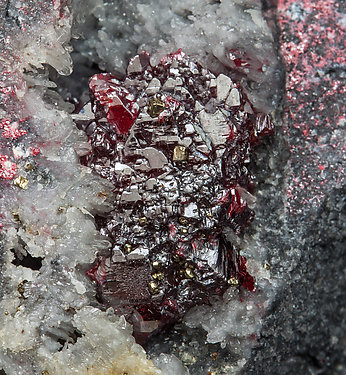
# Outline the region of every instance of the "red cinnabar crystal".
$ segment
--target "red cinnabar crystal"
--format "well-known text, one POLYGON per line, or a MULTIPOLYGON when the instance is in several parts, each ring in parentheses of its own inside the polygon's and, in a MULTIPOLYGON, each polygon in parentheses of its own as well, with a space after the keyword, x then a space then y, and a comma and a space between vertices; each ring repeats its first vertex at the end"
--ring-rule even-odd
POLYGON ((109 254, 102 255, 87 274, 98 283, 99 299, 132 322, 136 330, 146 335, 163 324, 181 318, 189 308, 197 304, 210 303, 211 297, 221 295, 231 284, 254 291, 256 282, 246 269, 246 260, 227 234, 227 227, 237 235, 252 221, 253 212, 249 206, 252 196, 247 192, 253 187, 253 180, 248 168, 253 147, 262 135, 272 132, 273 127, 268 116, 257 113, 238 84, 222 73, 217 76, 185 57, 182 51, 165 57, 158 66, 150 66, 147 53, 130 60, 127 79, 119 81, 109 74, 98 74, 90 79, 91 101, 95 119, 79 125, 88 133, 92 152, 83 159, 84 163, 113 183, 116 200, 114 210, 109 217, 96 219, 101 232, 112 240, 112 248, 109 254))
POLYGON ((139 107, 135 100, 135 96, 122 86, 120 82, 115 77, 110 74, 99 74, 92 77, 90 81, 90 89, 94 112, 102 116, 106 115, 107 121, 116 128, 117 133, 122 134, 127 134, 134 122, 138 114, 139 107))

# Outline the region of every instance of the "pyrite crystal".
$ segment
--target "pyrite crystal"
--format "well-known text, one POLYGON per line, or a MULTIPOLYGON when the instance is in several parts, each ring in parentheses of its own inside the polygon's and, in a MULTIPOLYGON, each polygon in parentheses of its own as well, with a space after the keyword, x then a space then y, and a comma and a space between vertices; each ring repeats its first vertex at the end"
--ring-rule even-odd
POLYGON ((124 314, 134 325, 135 331, 148 334, 163 324, 180 319, 193 305, 210 303, 211 297, 222 294, 230 285, 255 290, 255 281, 246 268, 246 260, 225 233, 231 229, 237 236, 250 223, 254 214, 248 206, 249 191, 253 190, 253 179, 247 168, 253 148, 261 136, 272 132, 273 127, 268 116, 257 112, 239 85, 223 74, 217 76, 186 57, 179 51, 166 57, 156 66, 151 66, 148 54, 143 53, 130 60, 126 79, 120 81, 110 74, 97 74, 90 79, 91 108, 96 117, 83 125, 93 150, 82 161, 97 173, 113 183, 117 206, 109 218, 97 218, 101 233, 111 238, 113 246, 109 255, 101 255, 87 274, 98 283, 99 299, 108 306, 113 307, 117 314, 124 314))

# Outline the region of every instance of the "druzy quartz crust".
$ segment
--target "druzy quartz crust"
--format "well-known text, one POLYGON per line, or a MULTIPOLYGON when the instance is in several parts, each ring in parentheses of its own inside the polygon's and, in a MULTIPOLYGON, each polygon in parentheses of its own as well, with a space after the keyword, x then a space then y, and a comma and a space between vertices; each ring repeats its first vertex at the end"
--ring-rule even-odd
POLYGON ((83 112, 95 113, 88 121, 80 121, 79 125, 88 135, 92 151, 82 159, 84 163, 113 184, 115 197, 115 208, 109 217, 96 219, 101 232, 111 240, 113 249, 108 253, 99 255, 97 261, 87 273, 98 285, 99 298, 105 305, 113 307, 117 314, 126 316, 139 334, 148 334, 163 325, 181 318, 192 307, 199 304, 210 304, 215 297, 221 296, 229 286, 244 288, 252 292, 256 289, 254 277, 246 270, 246 259, 231 238, 241 234, 253 219, 254 213, 252 209, 254 180, 248 168, 252 151, 262 136, 273 132, 273 126, 269 116, 257 112, 239 84, 224 74, 216 75, 189 59, 180 50, 165 57, 156 65, 151 65, 149 55, 144 52, 130 60, 126 79, 120 80, 108 73, 95 74, 89 82, 91 102, 86 105, 83 112))

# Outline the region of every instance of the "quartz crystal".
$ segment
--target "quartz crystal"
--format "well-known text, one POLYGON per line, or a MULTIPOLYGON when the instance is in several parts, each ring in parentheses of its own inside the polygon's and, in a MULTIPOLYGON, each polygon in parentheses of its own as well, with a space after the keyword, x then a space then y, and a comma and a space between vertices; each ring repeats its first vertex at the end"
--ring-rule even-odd
POLYGON ((127 78, 120 80, 108 73, 95 74, 90 80, 90 100, 83 112, 91 108, 94 115, 87 121, 80 121, 79 125, 88 135, 92 150, 82 161, 101 176, 112 183, 115 197, 115 208, 109 217, 96 219, 102 235, 106 235, 113 244, 110 253, 99 255, 97 261, 87 273, 98 285, 99 299, 107 306, 111 306, 118 315, 124 315, 133 325, 138 337, 145 336, 163 325, 181 318, 194 305, 209 304, 230 285, 255 291, 255 279, 247 272, 246 257, 239 255, 239 249, 224 232, 229 230, 238 235, 248 226, 254 215, 251 205, 254 181, 248 169, 253 148, 261 136, 271 133, 274 129, 269 116, 259 113, 249 100, 239 84, 223 73, 217 76, 188 58, 180 50, 165 57, 155 67, 146 52, 136 56, 129 62, 127 78))

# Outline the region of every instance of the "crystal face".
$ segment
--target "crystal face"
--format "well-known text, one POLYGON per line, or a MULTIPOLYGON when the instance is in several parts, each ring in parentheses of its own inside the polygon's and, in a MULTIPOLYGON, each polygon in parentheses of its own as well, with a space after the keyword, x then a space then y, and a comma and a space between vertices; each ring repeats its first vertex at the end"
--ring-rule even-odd
POLYGON ((90 81, 90 87, 95 105, 95 109, 98 117, 106 117, 109 123, 113 125, 119 134, 126 134, 136 119, 138 112, 138 105, 134 101, 134 96, 125 88, 117 84, 117 80, 114 80, 110 74, 95 75, 90 81))
POLYGON ((246 259, 231 240, 230 231, 238 235, 252 220, 254 214, 250 206, 253 179, 248 168, 253 147, 262 135, 271 133, 273 129, 269 116, 257 113, 239 85, 223 74, 217 76, 185 57, 182 51, 165 57, 157 66, 150 65, 148 55, 144 53, 132 59, 129 64, 127 77, 122 82, 110 74, 97 74, 90 79, 91 108, 95 118, 81 125, 89 136, 92 152, 83 158, 83 162, 104 178, 113 183, 117 207, 108 218, 98 218, 101 233, 110 237, 113 246, 109 255, 101 255, 87 274, 98 283, 99 296, 103 303, 114 308, 117 314, 124 314, 134 325, 135 331, 148 334, 163 324, 180 318, 195 304, 207 304, 216 296, 221 295, 231 285, 246 288, 252 292, 255 288, 255 280, 246 270, 246 259))

